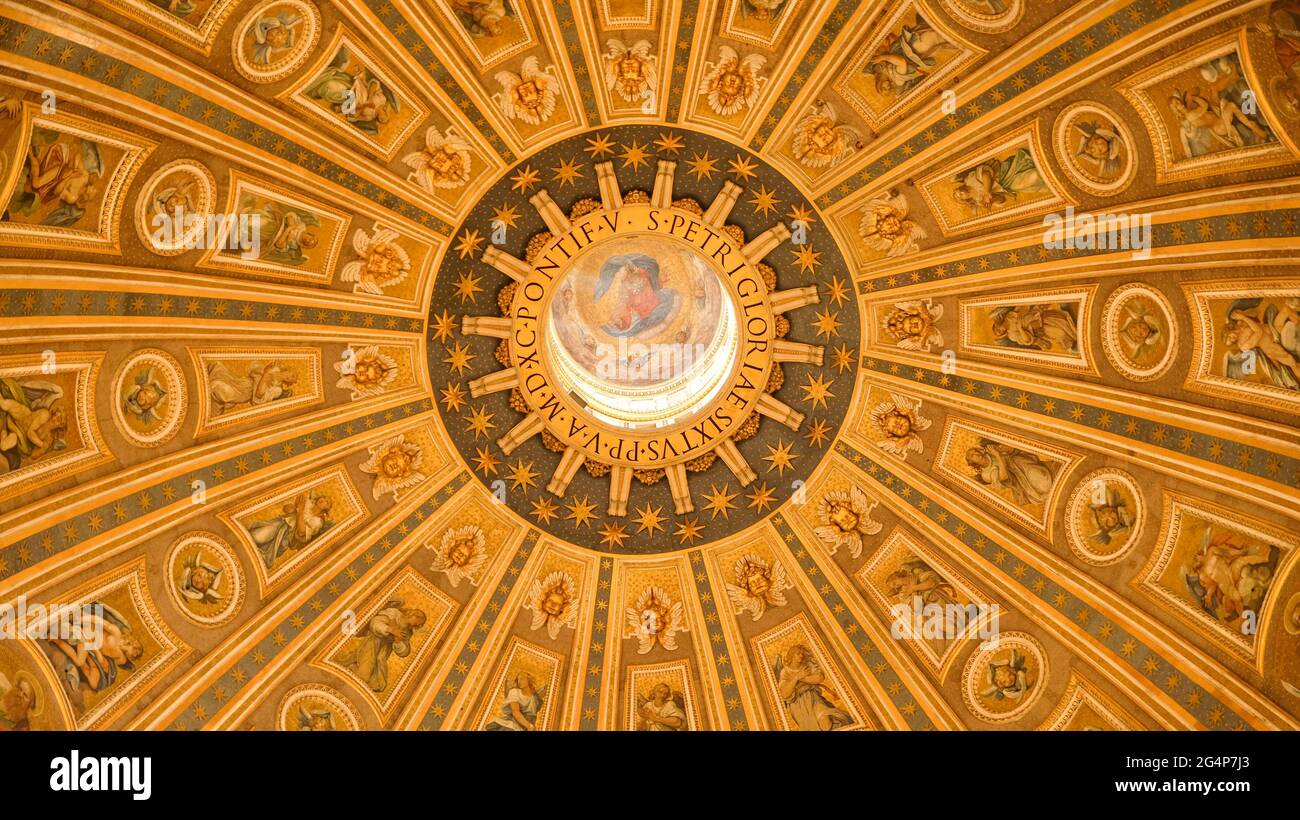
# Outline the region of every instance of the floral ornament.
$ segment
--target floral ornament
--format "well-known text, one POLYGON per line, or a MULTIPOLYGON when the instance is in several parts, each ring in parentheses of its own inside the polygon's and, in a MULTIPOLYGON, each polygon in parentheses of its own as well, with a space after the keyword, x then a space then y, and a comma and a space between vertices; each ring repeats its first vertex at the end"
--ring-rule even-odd
POLYGON ((730 116, 755 103, 768 78, 761 73, 766 61, 763 55, 751 54, 742 60, 735 50, 727 46, 720 46, 718 61, 705 63, 706 72, 703 80, 701 94, 706 95, 708 104, 715 113, 724 116, 730 116))
POLYGON ((626 609, 626 627, 624 633, 625 638, 636 637, 638 641, 638 654, 647 654, 657 643, 667 650, 677 649, 676 635, 677 631, 686 631, 682 601, 673 602, 665 590, 655 586, 649 586, 642 592, 634 606, 626 609))
POLYGON ((770 564, 758 556, 750 554, 737 559, 734 568, 735 584, 726 583, 726 591, 738 615, 748 612, 754 621, 759 620, 769 607, 784 606, 787 602, 782 590, 794 587, 787 579, 783 566, 778 562, 770 564))
POLYGON ((656 65, 658 56, 652 53, 652 46, 648 40, 640 40, 630 46, 618 39, 609 39, 607 43, 607 52, 604 56, 606 87, 628 102, 638 102, 649 97, 657 89, 656 65))
POLYGON ((870 420, 881 437, 875 443, 884 451, 905 458, 909 452, 923 453, 923 443, 918 433, 931 427, 931 421, 920 415, 921 400, 899 394, 891 393, 888 400, 876 404, 869 412, 870 420))
POLYGON ((531 125, 539 125, 550 117, 555 110, 558 83, 553 65, 541 71, 537 56, 531 56, 523 61, 519 74, 501 70, 494 77, 503 90, 494 96, 505 115, 531 125))
POLYGON ((864 205, 859 226, 859 233, 865 244, 871 249, 893 257, 915 252, 918 248, 917 240, 927 238, 925 230, 917 223, 909 218, 909 208, 906 198, 895 190, 887 194, 876 196, 864 205))
POLYGON ((463 186, 469 181, 471 165, 468 143, 460 136, 454 127, 449 127, 445 134, 436 127, 430 127, 425 131, 425 148, 403 156, 402 162, 412 169, 406 179, 430 193, 438 188, 449 189, 463 186))
POLYGON ((399 434, 367 449, 370 457, 359 467, 362 472, 375 476, 372 495, 376 500, 391 492, 395 502, 400 491, 426 480, 427 476, 422 471, 424 455, 421 448, 405 440, 404 434, 399 434))
POLYGON ((544 580, 534 580, 523 608, 534 612, 530 628, 535 631, 545 625, 549 637, 553 639, 557 638, 561 629, 566 626, 576 629, 577 605, 576 581, 567 573, 558 570, 551 572, 544 580))
POLYGON ((134 382, 123 398, 123 406, 125 411, 139 418, 140 422, 145 425, 152 425, 162 418, 155 412, 167 402, 168 392, 155 376, 154 370, 151 366, 138 374, 134 382))
POLYGON ((930 352, 932 346, 943 346, 943 336, 935 324, 943 315, 943 305, 934 305, 929 298, 896 303, 893 309, 883 321, 882 326, 886 334, 890 336, 901 349, 930 352))
POLYGON ((380 351, 378 345, 369 345, 356 349, 349 347, 343 360, 334 364, 335 370, 342 375, 334 386, 352 391, 349 399, 354 400, 382 394, 396 378, 398 367, 396 360, 380 351))
POLYGON ((385 288, 396 285, 404 281, 411 268, 411 261, 408 252, 397 243, 399 235, 396 231, 376 226, 372 236, 359 228, 353 235, 353 248, 360 258, 344 265, 340 277, 342 281, 354 283, 354 292, 383 295, 385 288))
POLYGON ((831 491, 819 501, 817 514, 820 525, 814 528, 815 534, 830 547, 832 555, 842 546, 848 545, 852 558, 859 558, 864 547, 863 536, 877 534, 882 528, 882 524, 871 519, 869 515, 878 502, 869 500, 859 488, 853 487, 847 491, 831 491))
POLYGON ((795 158, 804 165, 811 168, 821 168, 839 162, 854 151, 862 148, 864 144, 858 131, 851 126, 838 124, 836 112, 830 104, 822 100, 816 100, 808 112, 798 123, 792 139, 792 148, 795 158))
POLYGON ((471 524, 458 528, 450 528, 443 535, 440 542, 426 544, 426 548, 433 552, 431 571, 444 573, 454 589, 462 579, 468 579, 472 585, 477 585, 476 575, 484 565, 487 559, 485 533, 476 525, 471 524))

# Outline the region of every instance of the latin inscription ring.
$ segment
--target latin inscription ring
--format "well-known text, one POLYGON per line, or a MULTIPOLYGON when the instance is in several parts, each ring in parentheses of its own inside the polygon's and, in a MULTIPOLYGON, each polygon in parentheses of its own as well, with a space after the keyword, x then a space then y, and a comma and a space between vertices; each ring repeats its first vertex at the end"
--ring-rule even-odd
POLYGON ((532 261, 528 275, 520 282, 513 297, 510 342, 511 364, 516 368, 521 396, 551 434, 592 460, 639 469, 661 468, 700 457, 730 435, 751 416, 764 393, 771 370, 775 323, 764 278, 731 238, 692 213, 675 208, 627 203, 615 211, 598 210, 572 222, 568 232, 553 237, 532 261), (631 236, 653 237, 690 246, 714 271, 738 311, 740 338, 735 362, 728 372, 728 382, 713 401, 691 417, 661 428, 637 430, 621 429, 598 419, 562 387, 547 361, 547 324, 552 300, 573 258, 604 241, 631 236))

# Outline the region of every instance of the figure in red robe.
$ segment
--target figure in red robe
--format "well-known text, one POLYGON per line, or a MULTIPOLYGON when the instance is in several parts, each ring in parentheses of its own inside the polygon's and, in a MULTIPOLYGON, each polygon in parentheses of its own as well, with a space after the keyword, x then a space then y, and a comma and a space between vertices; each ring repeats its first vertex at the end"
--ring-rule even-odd
POLYGON ((644 254, 627 254, 612 257, 603 265, 597 282, 594 297, 598 301, 617 283, 615 294, 618 301, 609 321, 602 329, 613 336, 622 337, 635 336, 658 327, 666 320, 676 302, 676 291, 660 287, 658 261, 644 254))

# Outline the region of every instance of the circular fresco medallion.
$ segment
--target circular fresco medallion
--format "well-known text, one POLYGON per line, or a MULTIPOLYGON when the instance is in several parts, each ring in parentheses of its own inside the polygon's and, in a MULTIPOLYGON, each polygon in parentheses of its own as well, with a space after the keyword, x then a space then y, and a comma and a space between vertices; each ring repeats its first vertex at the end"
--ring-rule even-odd
POLYGON ((320 16, 315 6, 304 0, 272 0, 253 9, 239 24, 232 42, 233 58, 236 68, 244 77, 257 83, 271 83, 286 77, 302 65, 315 47, 320 35, 320 16))
POLYGON ((1024 715, 1042 694, 1047 676, 1045 654, 1039 642, 1029 634, 1021 632, 1004 632, 998 637, 996 645, 978 649, 967 662, 962 676, 964 700, 969 710, 980 719, 992 723, 1002 723, 1012 721, 1024 715))
POLYGON ((985 32, 999 32, 1008 30, 1018 23, 1024 12, 1024 0, 946 0, 944 6, 957 20, 970 29, 985 32))
POLYGON ((1270 95, 1278 109, 1287 118, 1293 120, 1300 119, 1300 79, 1284 76, 1276 76, 1269 82, 1270 95))
POLYGON ((1263 55, 1268 54, 1275 60, 1278 73, 1268 82, 1269 96, 1275 110, 1284 118, 1294 121, 1300 118, 1300 50, 1297 46, 1296 32, 1300 30, 1300 2, 1296 0, 1277 0, 1269 7, 1269 24, 1260 27, 1261 32, 1267 36, 1266 47, 1257 51, 1261 56, 1257 58, 1256 40, 1251 39, 1250 50, 1253 66, 1259 74, 1266 76, 1275 72, 1263 67, 1263 55))
POLYGON ((1111 294, 1103 308, 1101 332, 1104 350, 1108 360, 1125 377, 1134 381, 1151 381, 1163 375, 1173 363, 1177 349, 1177 326, 1173 318, 1173 311, 1163 294, 1151 287, 1138 283, 1123 285, 1111 294))
POLYGON ((291 689, 280 703, 277 720, 277 728, 282 731, 355 731, 361 728, 361 719, 356 709, 346 697, 328 686, 317 684, 304 684, 291 689))
POLYGON ((187 619, 201 626, 212 627, 224 624, 232 619, 238 611, 244 598, 245 586, 239 565, 230 547, 217 535, 205 532, 193 532, 185 535, 172 546, 166 559, 167 575, 166 587, 172 601, 187 619))
POLYGON ((157 170, 145 183, 136 204, 136 226, 142 241, 154 253, 165 256, 174 256, 202 246, 209 221, 215 209, 216 183, 210 171, 197 161, 182 159, 168 164, 157 170))
POLYGON ((859 342, 857 308, 847 267, 812 203, 777 171, 735 144, 684 129, 634 125, 603 129, 558 142, 508 169, 454 234, 458 252, 443 258, 431 308, 430 372, 443 422, 472 473, 529 523, 570 542, 605 552, 660 552, 701 545, 762 521, 795 493, 831 446, 852 400, 859 342), (795 220, 808 227, 793 235, 795 220))
POLYGON ((124 437, 134 445, 148 448, 160 446, 172 438, 182 426, 187 406, 187 389, 181 366, 169 353, 158 349, 143 349, 131 354, 118 369, 114 377, 112 410, 115 424, 124 437))
POLYGON ((1300 591, 1290 596, 1283 608, 1283 615, 1282 619, 1285 631, 1291 635, 1300 635, 1300 591))
POLYGON ((1111 110, 1096 102, 1079 102, 1068 107, 1057 117, 1054 128, 1054 139, 1057 156, 1071 181, 1083 191, 1100 196, 1112 195, 1126 189, 1135 177, 1137 166, 1135 151, 1136 144, 1129 130, 1111 110))
POLYGON ((1134 478, 1122 470, 1108 468, 1095 471, 1083 477, 1076 486, 1067 504, 1066 527, 1069 544, 1076 555, 1089 564, 1103 566, 1118 562, 1133 548, 1141 533, 1145 511, 1143 496, 1134 478))
POLYGON ((1260 78, 1256 81, 1268 90, 1259 101, 1267 107, 1262 114, 1268 117, 1276 134, 1293 147, 1300 132, 1300 46, 1296 32, 1300 30, 1300 0, 1276 0, 1270 8, 1268 22, 1245 32, 1252 76, 1260 78))

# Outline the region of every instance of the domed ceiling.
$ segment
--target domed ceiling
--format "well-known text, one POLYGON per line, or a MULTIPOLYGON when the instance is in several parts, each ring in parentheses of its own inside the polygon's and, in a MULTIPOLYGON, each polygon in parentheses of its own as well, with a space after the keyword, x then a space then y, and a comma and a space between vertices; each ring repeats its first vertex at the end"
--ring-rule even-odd
POLYGON ((809 0, 98 0, 0 0, 0 599, 26 608, 26 638, 0 641, 0 729, 866 729, 1297 728, 1300 724, 1300 429, 1300 277, 1295 273, 1300 180, 1300 2, 1215 0, 813 2, 809 0), (104 636, 98 644, 38 624, 33 606, 76 613, 104 636))

